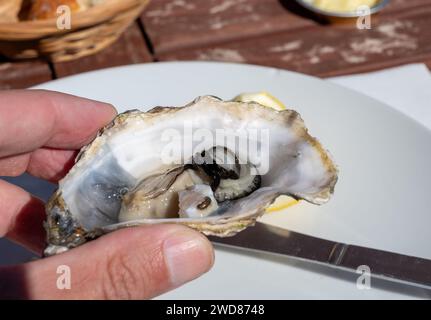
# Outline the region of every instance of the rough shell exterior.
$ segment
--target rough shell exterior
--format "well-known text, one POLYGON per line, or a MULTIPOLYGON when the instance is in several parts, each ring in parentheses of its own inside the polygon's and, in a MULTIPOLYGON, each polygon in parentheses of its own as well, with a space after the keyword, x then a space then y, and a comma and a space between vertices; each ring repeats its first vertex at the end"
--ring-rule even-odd
MULTIPOLYGON (((93 141, 82 149, 76 159, 75 165, 63 180, 70 179, 79 174, 80 169, 98 153, 108 137, 114 135, 128 126, 135 118, 150 124, 155 121, 161 121, 167 116, 173 116, 187 108, 193 108, 197 103, 220 104, 229 112, 251 112, 255 118, 261 117, 274 124, 290 127, 298 139, 305 141, 320 154, 322 164, 325 168, 329 177, 326 184, 316 193, 311 196, 301 194, 289 193, 288 195, 306 200, 316 204, 321 204, 329 200, 337 180, 337 169, 328 153, 315 138, 309 135, 303 121, 298 113, 292 110, 274 111, 255 103, 223 102, 216 97, 206 96, 197 99, 190 104, 183 107, 157 107, 147 112, 142 112, 135 110, 119 114, 111 123, 101 130, 93 141)), ((46 205, 47 218, 45 225, 48 235, 47 239, 49 246, 45 252, 46 255, 55 254, 79 245, 89 240, 116 229, 142 224, 142 222, 126 222, 94 229, 86 230, 69 209, 62 195, 61 186, 46 205)), ((266 193, 257 191, 249 196, 251 204, 249 210, 244 214, 206 219, 173 219, 151 220, 145 221, 146 224, 159 223, 179 223, 184 224, 205 234, 223 237, 230 236, 254 224, 257 218, 265 213, 265 209, 280 195, 285 193, 281 192, 266 193), (254 198, 259 199, 254 203, 254 198)))

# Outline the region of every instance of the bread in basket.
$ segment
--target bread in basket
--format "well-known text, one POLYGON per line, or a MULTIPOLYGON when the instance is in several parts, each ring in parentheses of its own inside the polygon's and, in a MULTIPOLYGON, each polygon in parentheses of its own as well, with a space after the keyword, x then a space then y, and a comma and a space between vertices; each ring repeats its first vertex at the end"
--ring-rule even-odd
POLYGON ((97 52, 114 42, 129 25, 136 19, 150 0, 0 0, 0 54, 13 59, 42 57, 55 62, 71 60, 97 52), (58 21, 61 17, 61 12, 56 9, 65 4, 70 10, 70 28, 58 28, 58 21))

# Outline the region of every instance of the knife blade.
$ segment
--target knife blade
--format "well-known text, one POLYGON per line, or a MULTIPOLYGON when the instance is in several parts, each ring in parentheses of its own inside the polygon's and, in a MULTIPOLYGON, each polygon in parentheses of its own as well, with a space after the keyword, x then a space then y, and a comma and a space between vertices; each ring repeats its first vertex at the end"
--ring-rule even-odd
POLYGON ((262 252, 267 252, 280 255, 288 256, 292 258, 325 265, 334 268, 342 269, 356 273, 358 267, 364 265, 370 268, 372 278, 377 278, 406 285, 417 287, 422 289, 431 290, 431 260, 370 248, 332 241, 315 237, 257 222, 255 226, 247 229, 232 237, 221 238, 215 237, 209 237, 211 241, 222 246, 233 247, 262 252))

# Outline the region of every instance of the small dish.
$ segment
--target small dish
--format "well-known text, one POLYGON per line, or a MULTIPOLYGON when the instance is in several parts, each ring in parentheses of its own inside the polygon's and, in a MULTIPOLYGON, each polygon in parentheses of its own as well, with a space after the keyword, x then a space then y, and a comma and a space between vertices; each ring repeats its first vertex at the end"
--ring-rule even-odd
MULTIPOLYGON (((363 15, 361 12, 355 11, 332 11, 324 10, 320 8, 313 4, 313 0, 296 0, 300 5, 319 16, 331 21, 336 21, 346 19, 344 20, 348 20, 355 19, 363 15)), ((389 2, 389 0, 379 0, 377 4, 370 8, 370 14, 374 14, 382 10, 389 2)))

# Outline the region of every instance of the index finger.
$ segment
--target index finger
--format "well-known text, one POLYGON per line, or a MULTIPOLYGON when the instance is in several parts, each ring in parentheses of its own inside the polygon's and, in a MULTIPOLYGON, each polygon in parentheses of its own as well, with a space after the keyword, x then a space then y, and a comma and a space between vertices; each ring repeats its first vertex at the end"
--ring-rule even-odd
POLYGON ((30 152, 41 147, 47 147, 63 149, 77 149, 91 140, 99 129, 111 121, 116 114, 116 110, 108 104, 66 94, 41 90, 13 90, 0 93, 0 157, 30 152))

